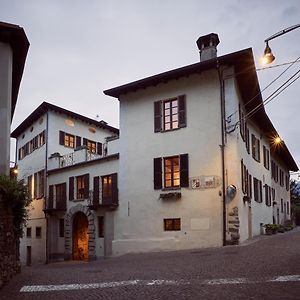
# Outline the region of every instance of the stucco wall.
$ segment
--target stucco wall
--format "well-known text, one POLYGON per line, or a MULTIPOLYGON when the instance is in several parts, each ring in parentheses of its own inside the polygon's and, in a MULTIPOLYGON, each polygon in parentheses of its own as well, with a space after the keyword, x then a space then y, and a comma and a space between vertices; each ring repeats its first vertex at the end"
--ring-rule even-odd
POLYGON ((194 248, 199 247, 218 246, 222 244, 222 198, 220 194, 221 186, 211 189, 201 190, 197 189, 181 188, 182 198, 176 201, 172 200, 162 200, 158 197, 161 191, 153 189, 153 158, 189 153, 189 178, 204 175, 212 175, 221 176, 221 162, 220 145, 221 141, 220 128, 220 95, 217 71, 213 71, 172 81, 122 96, 120 102, 120 172, 119 189, 121 197, 119 209, 116 213, 115 236, 113 243, 113 254, 120 254, 131 251, 143 251, 194 248), (175 97, 182 94, 186 94, 187 127, 165 133, 154 133, 154 101, 175 97), (164 231, 163 218, 181 218, 181 231, 164 231))

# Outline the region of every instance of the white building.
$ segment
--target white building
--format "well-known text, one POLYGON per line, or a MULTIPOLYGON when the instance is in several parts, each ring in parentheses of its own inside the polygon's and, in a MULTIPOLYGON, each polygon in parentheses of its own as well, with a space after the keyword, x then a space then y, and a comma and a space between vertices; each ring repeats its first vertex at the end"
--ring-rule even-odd
POLYGON ((10 128, 17 101, 18 94, 28 50, 29 46, 29 42, 23 29, 17 25, 1 22, 0 23, 0 129, 0 173, 8 175, 9 173, 10 151, 10 128))
POLYGON ((289 179, 289 170, 296 171, 298 167, 284 143, 274 144, 274 140, 278 135, 264 109, 251 48, 219 57, 216 56, 219 39, 215 33, 200 38, 197 42, 200 52, 201 62, 150 77, 105 91, 106 95, 118 98, 120 102, 120 136, 118 140, 119 131, 103 122, 97 122, 49 104, 43 104, 14 131, 13 136, 17 138, 20 176, 28 179, 35 191, 34 212, 26 230, 31 227, 39 239, 25 238, 22 244, 23 260, 26 252, 25 247, 32 247, 36 260, 77 259, 87 259, 133 252, 187 249, 235 244, 262 233, 262 225, 268 223, 281 223, 290 218, 289 179), (37 196, 47 195, 45 208, 37 196), (46 188, 34 188, 47 181, 46 188))
MULTIPOLYGON (((89 198, 89 189, 85 189, 81 198, 77 194, 70 204, 66 197, 66 170, 73 170, 73 177, 77 169, 72 167, 78 164, 81 168, 78 174, 82 175, 86 165, 96 169, 94 174, 107 175, 117 172, 117 167, 114 161, 110 170, 106 162, 118 159, 118 154, 110 155, 116 142, 112 137, 118 136, 118 129, 110 126, 104 121, 96 121, 46 102, 44 102, 14 130, 11 136, 17 139, 17 162, 19 171, 18 178, 27 182, 33 201, 27 226, 20 244, 21 262, 29 264, 41 263, 64 256, 64 249, 60 254, 60 235, 64 234, 64 223, 59 218, 72 207, 83 198, 89 198), (61 170, 60 174, 54 177, 55 169, 61 170), (109 173, 103 173, 105 169, 109 173), (113 142, 108 144, 109 139, 113 142)), ((81 182, 83 188, 86 182, 81 182)), ((75 181, 80 181, 77 176, 75 181)), ((78 188, 80 183, 76 182, 78 188)))
POLYGON ((261 233, 263 224, 277 222, 282 222, 290 217, 289 176, 289 170, 296 171, 298 167, 284 143, 274 145, 274 139, 278 135, 264 109, 251 48, 219 57, 216 56, 219 40, 217 34, 209 34, 198 39, 197 43, 200 50, 200 62, 143 79, 104 91, 106 95, 118 98, 120 103, 120 133, 119 186, 120 204, 115 216, 113 251, 115 255, 136 251, 147 251, 185 249, 225 245, 229 243, 238 243, 261 233))

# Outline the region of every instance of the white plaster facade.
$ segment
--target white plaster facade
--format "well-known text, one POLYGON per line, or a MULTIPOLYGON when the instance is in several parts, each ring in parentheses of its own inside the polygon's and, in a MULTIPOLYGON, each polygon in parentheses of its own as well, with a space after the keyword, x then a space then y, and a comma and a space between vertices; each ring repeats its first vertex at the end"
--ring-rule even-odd
MULTIPOLYGON (((47 213, 47 195, 49 183, 49 179, 56 177, 53 181, 61 179, 61 175, 49 177, 48 172, 53 169, 72 166, 81 163, 81 166, 86 162, 94 168, 98 168, 94 162, 111 153, 111 150, 106 139, 117 135, 118 130, 103 123, 92 120, 48 103, 44 102, 26 119, 15 130, 11 135, 17 139, 16 148, 17 152, 18 178, 24 180, 27 185, 30 176, 32 179, 30 189, 33 198, 29 214, 27 225, 24 229, 24 235, 20 242, 20 258, 22 264, 31 264, 44 263, 49 260, 49 252, 59 253, 62 242, 62 238, 58 238, 53 241, 53 236, 57 237, 57 220, 47 213), (74 151, 77 142, 74 139, 74 147, 68 147, 61 144, 60 139, 60 131, 80 138, 81 146, 84 139, 100 143, 101 149, 101 154, 91 154, 86 147, 78 151, 74 151), (34 191, 39 184, 40 177, 33 175, 43 171, 44 179, 43 191, 35 194, 34 191), (41 230, 41 235, 36 236, 36 230, 41 230), (31 142, 37 137, 37 144, 31 142), (73 159, 64 160, 70 157, 73 159), (52 244, 48 243, 51 239, 52 244)), ((101 169, 106 170, 106 165, 116 164, 108 159, 107 162, 101 163, 101 169)), ((112 166, 112 171, 117 170, 117 166, 112 166)), ((117 144, 117 139, 112 142, 112 144, 117 144)), ((57 211, 57 215, 60 216, 62 212, 57 211)), ((86 170, 83 165, 82 170, 86 170)), ((71 204, 68 209, 72 207, 71 204)))

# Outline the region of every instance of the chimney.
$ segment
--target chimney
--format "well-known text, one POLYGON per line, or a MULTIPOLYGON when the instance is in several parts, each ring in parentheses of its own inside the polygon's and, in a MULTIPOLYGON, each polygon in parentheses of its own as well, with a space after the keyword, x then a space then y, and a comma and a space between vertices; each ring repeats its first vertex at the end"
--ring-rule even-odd
POLYGON ((204 61, 218 57, 217 56, 217 46, 219 43, 220 42, 217 34, 215 33, 211 33, 209 34, 204 36, 198 37, 200 38, 196 41, 200 54, 200 60, 201 62, 204 61))

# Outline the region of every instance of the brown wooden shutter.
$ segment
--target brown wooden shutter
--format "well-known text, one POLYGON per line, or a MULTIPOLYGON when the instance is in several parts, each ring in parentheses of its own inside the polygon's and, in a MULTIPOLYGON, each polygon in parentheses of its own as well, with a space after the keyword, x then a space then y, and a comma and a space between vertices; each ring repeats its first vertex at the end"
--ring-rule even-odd
POLYGON ((118 205, 118 178, 117 173, 115 173, 111 175, 112 179, 112 204, 118 205))
POLYGON ((262 181, 259 181, 259 188, 260 198, 260 202, 262 202, 262 181))
POLYGON ((185 95, 182 95, 178 96, 178 116, 179 124, 178 124, 180 128, 185 127, 186 127, 186 99, 185 95))
POLYGON ((69 177, 69 200, 74 200, 74 177, 69 177))
POLYGON ((59 131, 59 143, 60 145, 64 145, 64 143, 65 133, 63 131, 59 131))
POLYGON ((53 191, 54 187, 53 185, 49 185, 49 194, 47 206, 47 209, 52 209, 53 207, 53 191))
POLYGON ((84 177, 84 198, 89 198, 89 174, 85 174, 84 177))
POLYGON ((76 147, 80 147, 81 145, 81 137, 80 136, 76 136, 76 147))
POLYGON ((93 204, 95 205, 99 204, 99 186, 100 178, 101 177, 97 176, 93 178, 93 204))
POLYGON ((66 191, 66 183, 63 183, 62 186, 62 196, 61 200, 62 200, 61 206, 63 206, 60 208, 65 209, 66 209, 66 196, 67 198, 66 191))
POLYGON ((160 132, 162 129, 162 123, 161 106, 161 101, 158 101, 154 102, 154 132, 160 132))
POLYGON ((184 154, 180 155, 180 186, 183 187, 189 187, 189 167, 188 158, 188 154, 184 154))
POLYGON ((257 159, 260 163, 260 141, 261 140, 257 139, 257 152, 258 154, 257 159))
POLYGON ((102 143, 101 142, 97 142, 97 154, 102 156, 102 143))
POLYGON ((85 138, 83 138, 83 145, 87 146, 88 142, 89 141, 85 138))
POLYGON ((158 158, 154 158, 154 189, 161 189, 162 187, 162 158, 160 157, 158 158))
POLYGON ((36 199, 37 197, 37 186, 38 188, 37 182, 38 184, 37 180, 38 176, 38 173, 34 173, 34 183, 33 198, 36 199))

